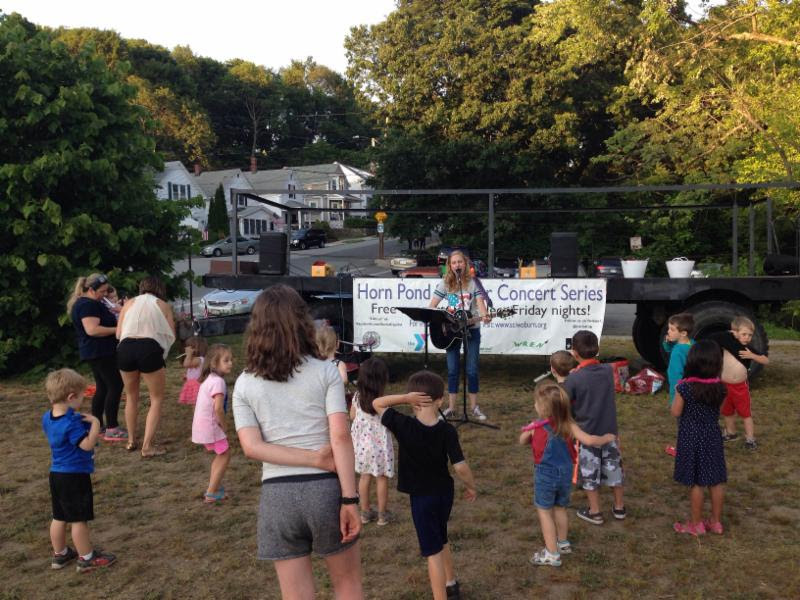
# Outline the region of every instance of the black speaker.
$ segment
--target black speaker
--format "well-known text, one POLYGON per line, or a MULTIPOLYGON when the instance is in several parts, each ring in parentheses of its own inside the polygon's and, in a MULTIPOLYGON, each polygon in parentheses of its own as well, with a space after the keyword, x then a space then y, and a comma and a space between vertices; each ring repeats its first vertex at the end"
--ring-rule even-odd
POLYGON ((286 275, 288 270, 287 257, 287 234, 279 232, 262 232, 260 237, 259 254, 259 272, 263 274, 274 275, 286 275))
POLYGON ((550 255, 551 277, 568 277, 573 278, 578 276, 578 249, 577 234, 573 232, 553 232, 551 235, 551 251, 550 255))
POLYGON ((798 258, 790 255, 774 254, 768 254, 765 258, 763 267, 765 274, 771 276, 794 275, 798 275, 798 258))

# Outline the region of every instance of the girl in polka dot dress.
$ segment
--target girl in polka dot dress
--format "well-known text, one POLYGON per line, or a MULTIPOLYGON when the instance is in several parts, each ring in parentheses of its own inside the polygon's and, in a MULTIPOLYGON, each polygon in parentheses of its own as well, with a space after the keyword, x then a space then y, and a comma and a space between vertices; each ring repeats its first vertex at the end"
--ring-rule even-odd
POLYGON ((722 437, 718 423, 720 408, 726 394, 726 387, 719 379, 722 367, 722 352, 716 341, 700 340, 689 351, 684 372, 684 378, 678 382, 671 413, 679 419, 674 475, 674 480, 690 487, 690 521, 674 523, 674 531, 698 536, 710 532, 722 534, 724 530, 720 520, 724 498, 724 486, 727 476, 722 437), (711 518, 704 520, 702 516, 704 499, 704 490, 709 487, 711 502, 711 518))
POLYGON ((351 431, 355 453, 355 471, 360 474, 359 487, 361 519, 363 525, 377 519, 377 525, 383 526, 390 522, 391 516, 387 508, 388 498, 388 479, 394 476, 394 452, 391 436, 388 431, 381 423, 378 415, 372 405, 374 399, 383 396, 388 380, 388 370, 386 365, 380 358, 371 358, 360 364, 357 385, 357 391, 353 398, 350 415, 352 420, 351 431), (377 512, 370 508, 370 489, 375 478, 377 497, 377 512))

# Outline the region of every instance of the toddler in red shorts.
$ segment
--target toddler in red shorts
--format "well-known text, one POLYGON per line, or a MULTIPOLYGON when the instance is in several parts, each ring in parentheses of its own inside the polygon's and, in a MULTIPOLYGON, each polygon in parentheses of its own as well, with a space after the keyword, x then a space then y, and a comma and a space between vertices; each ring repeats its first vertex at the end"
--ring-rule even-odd
POLYGON ((726 443, 737 438, 736 427, 736 415, 742 418, 745 432, 745 447, 751 450, 756 450, 753 420, 751 413, 751 400, 748 381, 748 370, 752 361, 765 365, 769 362, 768 355, 756 353, 750 346, 755 329, 754 323, 746 316, 736 316, 732 322, 730 331, 712 335, 711 339, 717 342, 723 350, 723 366, 721 379, 727 389, 727 394, 720 411, 724 418, 725 428, 723 439, 726 443))

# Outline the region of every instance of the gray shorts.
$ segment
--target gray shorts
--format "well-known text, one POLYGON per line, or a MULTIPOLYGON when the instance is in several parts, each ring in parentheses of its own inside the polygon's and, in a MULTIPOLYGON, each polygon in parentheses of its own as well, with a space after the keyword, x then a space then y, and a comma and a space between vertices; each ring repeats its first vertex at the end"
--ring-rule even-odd
POLYGON ((264 560, 283 560, 307 556, 313 551, 320 556, 328 556, 345 550, 354 544, 355 540, 342 545, 339 519, 341 490, 338 478, 333 472, 327 474, 284 477, 264 481, 262 488, 258 517, 258 558, 264 560))
POLYGON ((579 464, 579 483, 584 490, 596 490, 602 485, 613 487, 624 485, 624 474, 621 456, 617 442, 611 442, 601 447, 580 446, 578 458, 579 464))

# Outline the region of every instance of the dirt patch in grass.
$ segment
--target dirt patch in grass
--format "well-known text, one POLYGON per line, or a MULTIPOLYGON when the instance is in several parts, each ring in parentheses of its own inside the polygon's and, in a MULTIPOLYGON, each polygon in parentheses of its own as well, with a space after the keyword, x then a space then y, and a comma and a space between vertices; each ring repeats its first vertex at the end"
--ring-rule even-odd
MULTIPOLYGON (((481 405, 500 431, 470 426, 459 428, 462 444, 478 480, 479 498, 473 505, 456 500, 450 530, 458 574, 465 599, 530 598, 800 598, 800 575, 790 565, 800 542, 800 517, 798 419, 796 363, 800 346, 783 344, 773 349, 771 363, 752 389, 759 448, 751 454, 738 443, 726 446, 729 480, 723 519, 726 534, 695 539, 673 534, 671 525, 688 514, 688 491, 672 481, 673 462, 662 449, 674 439, 675 423, 666 410, 666 394, 651 396, 617 396, 621 438, 627 476, 626 499, 628 518, 596 527, 578 520, 570 510, 570 536, 574 549, 560 568, 532 567, 527 559, 543 544, 531 501, 531 451, 516 444, 518 428, 532 418, 531 379, 546 369, 544 357, 483 357, 481 364, 481 405)), ((49 570, 49 451, 40 427, 40 416, 48 407, 40 386, 6 380, 0 387, 0 544, 1 600, 60 597, 135 599, 235 598, 280 598, 272 564, 256 561, 255 511, 260 489, 260 466, 243 457, 230 421, 226 427, 235 452, 224 484, 232 497, 224 506, 205 506, 202 502, 211 457, 190 441, 192 409, 176 403, 183 372, 173 360, 168 371, 168 396, 159 436, 170 452, 163 458, 144 461, 120 445, 102 444, 96 452, 94 541, 119 556, 118 564, 105 571, 80 576, 71 569, 49 570)), ((389 503, 399 520, 385 527, 365 526, 362 548, 366 598, 415 600, 430 597, 424 561, 420 558, 406 497, 392 490, 389 503)), ((421 366, 421 356, 387 356, 393 375, 392 392, 401 390, 406 377, 421 366)), ((313 560, 319 599, 334 597, 322 561, 313 560)), ((614 340, 603 344, 604 355, 636 356, 631 343, 614 340)), ((444 375, 444 360, 437 355, 431 367, 444 375)), ((607 519, 610 515, 610 492, 601 495, 607 519)), ((573 493, 573 508, 584 505, 583 492, 573 493)), ((240 357, 240 342, 232 337, 236 355, 240 357)))

